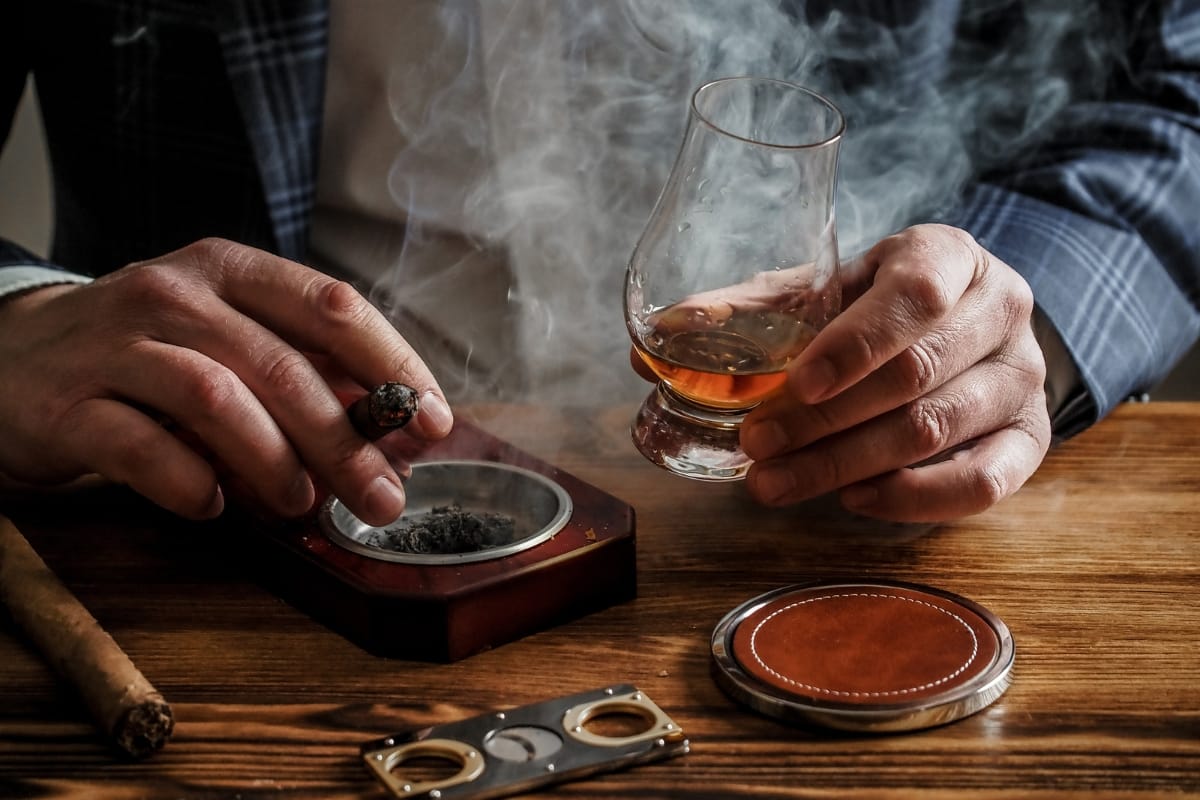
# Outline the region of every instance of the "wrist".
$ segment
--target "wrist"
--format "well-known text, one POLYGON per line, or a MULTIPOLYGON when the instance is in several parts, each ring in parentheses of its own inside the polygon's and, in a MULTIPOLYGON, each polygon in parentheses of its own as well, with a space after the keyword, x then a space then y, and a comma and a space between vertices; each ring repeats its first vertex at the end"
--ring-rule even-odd
POLYGON ((4 304, 9 300, 36 290, 47 287, 76 285, 90 282, 92 278, 55 268, 34 264, 15 264, 17 265, 0 266, 0 304, 4 304))
POLYGON ((36 286, 6 293, 0 296, 0 325, 12 318, 17 317, 49 301, 58 296, 79 288, 80 282, 71 282, 36 286))

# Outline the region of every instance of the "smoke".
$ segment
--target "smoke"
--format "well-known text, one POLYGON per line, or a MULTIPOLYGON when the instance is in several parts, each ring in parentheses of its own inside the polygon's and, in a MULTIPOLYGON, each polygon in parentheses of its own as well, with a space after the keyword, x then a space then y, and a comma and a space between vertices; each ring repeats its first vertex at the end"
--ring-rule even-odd
POLYGON ((731 0, 444 0, 412 5, 431 17, 428 54, 392 71, 387 91, 392 117, 406 144, 390 166, 388 190, 408 221, 403 250, 373 296, 429 362, 453 401, 536 399, 574 405, 639 399, 649 388, 631 373, 622 307, 623 271, 678 149, 690 95, 699 84, 720 77, 755 74, 795 81, 828 96, 847 116, 838 187, 837 225, 843 258, 914 221, 932 218, 951 207, 962 187, 981 173, 1005 165, 1049 132, 1056 115, 1073 98, 1099 89, 1112 55, 1095 34, 1104 27, 1091 3, 1023 3, 974 3, 969 14, 956 15, 957 5, 894 26, 848 10, 859 4, 731 0), (967 36, 940 62, 922 44, 956 21, 967 36))

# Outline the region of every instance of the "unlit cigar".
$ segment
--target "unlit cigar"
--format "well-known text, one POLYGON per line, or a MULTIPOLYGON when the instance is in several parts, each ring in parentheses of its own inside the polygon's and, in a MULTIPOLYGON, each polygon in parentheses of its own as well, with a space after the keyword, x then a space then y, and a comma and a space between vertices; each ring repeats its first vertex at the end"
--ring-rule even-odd
POLYGON ((379 385, 348 407, 347 413, 354 428, 365 438, 373 441, 407 424, 417 413, 419 405, 419 396, 414 388, 399 382, 390 382, 379 385))
POLYGON ((78 599, 61 583, 10 520, 0 516, 0 598, 17 624, 33 642, 52 668, 76 688, 101 729, 123 752, 140 759, 163 748, 172 733, 174 721, 170 706, 78 599))

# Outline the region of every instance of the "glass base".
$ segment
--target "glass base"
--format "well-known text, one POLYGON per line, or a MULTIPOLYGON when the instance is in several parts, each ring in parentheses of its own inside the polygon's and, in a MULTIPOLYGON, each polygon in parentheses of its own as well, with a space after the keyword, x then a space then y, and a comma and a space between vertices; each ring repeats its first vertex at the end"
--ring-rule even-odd
POLYGON ((632 437, 636 447, 649 461, 673 473, 696 480, 713 481, 733 481, 743 479, 753 461, 741 450, 738 432, 747 410, 721 411, 697 406, 660 383, 640 407, 631 429, 632 437))

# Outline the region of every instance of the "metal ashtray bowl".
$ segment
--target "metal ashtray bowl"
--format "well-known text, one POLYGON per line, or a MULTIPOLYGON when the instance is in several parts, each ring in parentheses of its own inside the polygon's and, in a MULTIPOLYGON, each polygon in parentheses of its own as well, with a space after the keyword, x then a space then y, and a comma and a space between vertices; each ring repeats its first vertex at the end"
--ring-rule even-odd
POLYGON ((543 475, 518 467, 493 461, 449 460, 414 463, 411 476, 404 483, 407 499, 406 511, 393 524, 377 527, 365 524, 333 497, 323 507, 318 520, 322 530, 334 543, 358 554, 384 561, 418 564, 458 564, 496 559, 532 548, 556 535, 571 517, 573 507, 570 495, 559 485, 543 475), (397 545, 428 533, 445 536, 451 522, 467 547, 451 552, 422 546, 419 550, 406 550, 397 545))

